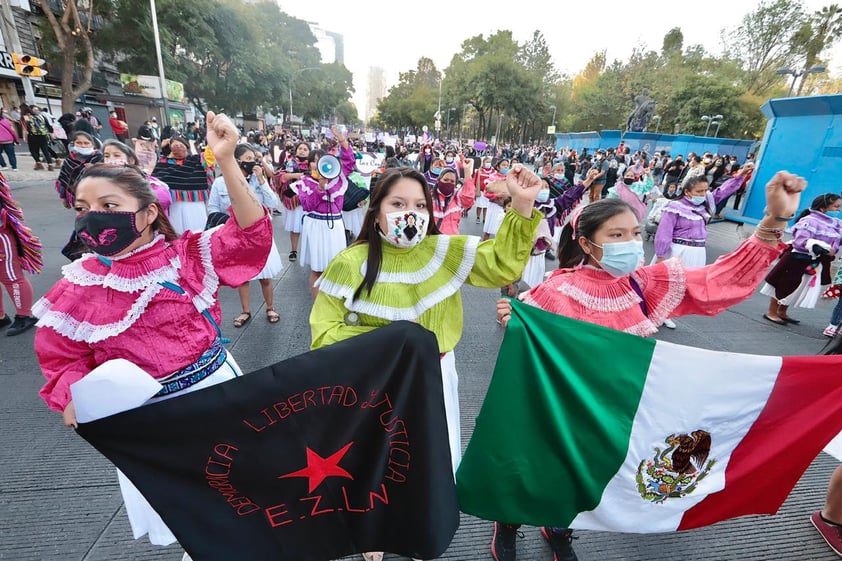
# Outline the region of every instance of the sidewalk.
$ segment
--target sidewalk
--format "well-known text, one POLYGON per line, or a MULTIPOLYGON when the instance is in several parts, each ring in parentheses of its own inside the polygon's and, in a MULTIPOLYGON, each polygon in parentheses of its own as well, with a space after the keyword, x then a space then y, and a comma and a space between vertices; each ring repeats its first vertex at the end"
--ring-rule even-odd
POLYGON ((24 143, 16 148, 17 166, 17 170, 8 169, 1 172, 9 183, 23 181, 52 181, 58 177, 60 166, 54 164, 54 171, 49 171, 44 163, 44 170, 34 170, 35 162, 24 143))

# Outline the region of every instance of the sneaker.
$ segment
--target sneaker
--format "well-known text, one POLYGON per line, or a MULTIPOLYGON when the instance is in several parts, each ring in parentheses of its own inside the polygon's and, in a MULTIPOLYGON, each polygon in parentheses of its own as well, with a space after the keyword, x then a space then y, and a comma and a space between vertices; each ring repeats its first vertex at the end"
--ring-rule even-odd
POLYGON ((8 336, 16 336, 32 328, 38 322, 37 318, 30 316, 25 316, 15 315, 15 319, 11 326, 7 329, 6 334, 8 336))
POLYGON ((34 170, 44 170, 44 167, 42 163, 38 162, 34 164, 34 170))
POLYGON ((817 530, 828 545, 836 554, 842 556, 842 526, 831 524, 824 521, 821 517, 820 510, 811 515, 810 521, 817 530))
POLYGON ((516 539, 524 536, 519 531, 519 526, 506 524, 495 522, 493 536, 491 546, 491 552, 492 556, 495 561, 516 561, 516 539))
POLYGON ((5 171, 9 170, 9 167, 7 166, 0 166, 0 170, 5 171))
POLYGON ((297 252, 295 251, 290 251, 288 257, 288 258, 290 262, 294 262, 297 261, 297 252))
POLYGON ((6 327, 11 324, 12 324, 12 320, 7 314, 2 317, 4 318, 0 318, 0 328, 6 327))
POLYGON ((548 543, 553 553, 553 561, 579 561, 572 547, 572 540, 576 538, 572 535, 574 531, 564 528, 555 529, 546 527, 541 527, 541 534, 548 543))
POLYGON ((832 325, 834 324, 830 324, 823 330, 823 335, 830 338, 834 337, 839 327, 840 326, 832 325))
POLYGON ((670 319, 665 319, 662 325, 670 329, 676 329, 676 324, 670 319))

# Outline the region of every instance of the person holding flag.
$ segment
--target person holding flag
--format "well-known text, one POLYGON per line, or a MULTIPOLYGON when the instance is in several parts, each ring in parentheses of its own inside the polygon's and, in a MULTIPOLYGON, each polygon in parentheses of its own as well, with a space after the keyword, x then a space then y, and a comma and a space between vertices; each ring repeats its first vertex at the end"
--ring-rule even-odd
MULTIPOLYGON (((532 206, 543 183, 537 176, 518 164, 506 178, 506 186, 512 197, 512 211, 506 214, 497 237, 484 243, 474 236, 449 236, 440 233, 435 221, 431 221, 432 200, 424 176, 411 168, 389 168, 374 187, 362 231, 357 242, 339 254, 330 264, 317 284, 318 292, 310 317, 313 349, 321 348, 400 320, 417 322, 437 335, 439 346, 451 459, 454 472, 460 461, 461 449, 457 374, 453 350, 461 338, 463 317, 460 290, 463 284, 491 288, 509 285, 520 276, 530 255, 536 231, 543 215, 532 206)), ((382 553, 375 552, 363 555, 369 561, 381 561, 382 553)))
MULTIPOLYGON (((644 257, 640 223, 634 209, 627 203, 618 199, 604 199, 576 210, 563 230, 559 253, 560 269, 552 273, 544 283, 521 295, 522 302, 560 315, 645 337, 651 336, 666 319, 687 315, 715 315, 748 298, 760 284, 769 265, 777 258, 784 226, 795 215, 806 180, 781 170, 766 186, 766 215, 757 226, 754 235, 737 248, 706 267, 687 269, 677 257, 641 268, 644 257)), ((514 561, 516 557, 516 539, 519 526, 496 522, 491 547, 495 561, 514 561)), ((544 527, 542 533, 558 560, 575 560, 570 529, 544 527)), ((497 302, 498 319, 505 327, 512 314, 512 303, 505 298, 497 302)))
MULTIPOLYGON (((34 347, 46 381, 39 394, 49 408, 62 414, 65 426, 78 426, 71 387, 97 369, 107 370, 114 359, 126 359, 164 386, 149 402, 175 397, 241 375, 239 367, 222 345, 220 329, 221 313, 217 296, 219 285, 237 287, 257 276, 266 263, 272 244, 272 230, 268 212, 258 201, 233 156, 240 134, 227 116, 207 113, 208 139, 222 170, 231 204, 232 218, 219 228, 177 236, 163 211, 143 171, 133 166, 93 165, 84 171, 75 189, 76 232, 94 252, 63 268, 63 277, 33 306, 34 315, 39 318, 34 347)), ((120 482, 135 537, 149 533, 151 542, 164 546, 176 540, 157 514, 124 476, 120 482)))

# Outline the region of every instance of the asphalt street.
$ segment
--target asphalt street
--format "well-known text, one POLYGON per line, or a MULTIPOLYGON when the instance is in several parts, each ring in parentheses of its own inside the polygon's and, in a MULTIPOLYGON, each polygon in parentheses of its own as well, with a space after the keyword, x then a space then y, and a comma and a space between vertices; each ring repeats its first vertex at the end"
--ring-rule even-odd
MULTIPOLYGON (((43 380, 33 350, 33 330, 12 339, 0 334, 0 559, 16 561, 53 560, 57 561, 180 560, 182 552, 179 546, 153 547, 144 539, 133 541, 112 465, 62 424, 60 416, 48 410, 37 394, 43 380)), ((831 560, 837 558, 810 525, 809 515, 822 506, 827 480, 838 462, 823 453, 814 461, 777 516, 747 517, 688 532, 650 535, 577 532, 575 547, 581 561, 708 560, 831 560)), ((804 355, 817 353, 827 340, 820 333, 827 324, 833 303, 822 301, 815 310, 792 310, 803 323, 780 328, 761 319, 768 300, 757 293, 751 299, 714 318, 679 318, 676 331, 664 330, 657 337, 677 343, 725 351, 775 355, 804 355)), ((277 309, 282 316, 279 325, 268 324, 258 286, 252 283, 252 320, 242 329, 235 329, 230 322, 240 309, 236 290, 220 290, 225 335, 233 340, 229 347, 246 372, 306 351, 309 346, 308 316, 311 303, 306 284, 307 270, 289 263, 273 283, 277 309)), ((467 443, 492 372, 502 332, 495 322, 494 303, 500 292, 466 287, 463 291, 465 314, 464 336, 455 353, 460 379, 463 445, 467 443)), ((60 267, 67 262, 59 252, 72 230, 73 214, 60 205, 48 174, 11 176, 13 193, 24 209, 27 221, 44 242, 45 271, 32 279, 37 298, 60 277, 60 267)), ((463 515, 461 527, 443 559, 456 560, 490 559, 491 523, 463 515)), ((739 244, 739 235, 733 222, 712 225, 708 253, 709 261, 739 244)), ((519 560, 549 560, 552 556, 535 528, 524 528, 524 538, 518 541, 519 560)), ((276 239, 285 261, 290 243, 279 219, 275 221, 276 239)), ((471 217, 463 223, 463 233, 479 234, 480 228, 471 217)), ((13 311, 7 295, 3 293, 7 312, 13 311)))

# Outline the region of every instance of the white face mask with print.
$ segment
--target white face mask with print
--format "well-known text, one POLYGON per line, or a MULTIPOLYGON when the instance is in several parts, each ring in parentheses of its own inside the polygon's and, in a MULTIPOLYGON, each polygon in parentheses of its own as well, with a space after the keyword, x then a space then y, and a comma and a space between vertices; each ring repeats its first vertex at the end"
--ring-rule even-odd
POLYGON ((400 248, 411 248, 416 246, 422 242, 426 235, 427 231, 427 225, 429 221, 429 214, 412 211, 406 212, 398 211, 385 214, 387 225, 387 230, 379 232, 382 239, 394 246, 400 248))

